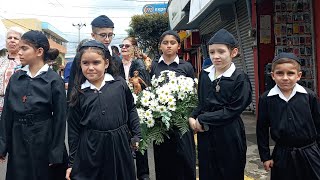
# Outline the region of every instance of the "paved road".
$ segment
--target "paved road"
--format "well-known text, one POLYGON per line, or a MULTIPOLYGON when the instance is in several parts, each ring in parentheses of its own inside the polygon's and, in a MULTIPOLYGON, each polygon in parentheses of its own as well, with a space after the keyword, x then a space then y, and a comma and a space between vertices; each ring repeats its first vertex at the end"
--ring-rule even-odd
MULTIPOLYGON (((255 180, 265 180, 270 179, 269 177, 269 173, 265 172, 259 158, 258 153, 256 142, 256 138, 255 131, 256 121, 255 117, 256 116, 251 113, 243 113, 242 117, 245 124, 246 129, 247 143, 248 147, 247 154, 247 162, 245 171, 246 179, 255 180)), ((155 180, 154 163, 152 156, 153 158, 152 150, 147 151, 149 156, 150 174, 151 180, 155 180)), ((5 164, 0 164, 0 180, 4 180, 5 172, 5 164)))

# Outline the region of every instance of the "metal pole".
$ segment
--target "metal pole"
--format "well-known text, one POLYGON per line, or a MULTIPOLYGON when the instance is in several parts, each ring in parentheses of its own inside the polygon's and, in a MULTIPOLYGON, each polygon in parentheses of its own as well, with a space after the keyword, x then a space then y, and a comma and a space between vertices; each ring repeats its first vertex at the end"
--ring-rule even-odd
POLYGON ((79 23, 77 24, 71 24, 78 29, 78 43, 80 43, 80 29, 85 26, 87 25, 84 23, 79 23))

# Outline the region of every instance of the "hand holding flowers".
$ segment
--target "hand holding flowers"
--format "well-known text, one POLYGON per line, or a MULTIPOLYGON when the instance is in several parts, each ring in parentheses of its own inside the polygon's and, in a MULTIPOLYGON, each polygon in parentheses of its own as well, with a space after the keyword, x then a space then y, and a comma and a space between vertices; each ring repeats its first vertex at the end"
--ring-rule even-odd
POLYGON ((158 78, 152 77, 151 86, 144 90, 139 95, 134 95, 138 113, 140 118, 140 122, 142 131, 142 140, 140 143, 140 149, 142 152, 147 149, 148 145, 152 143, 159 144, 163 142, 165 136, 168 136, 168 132, 173 129, 178 129, 181 136, 189 130, 188 117, 193 109, 197 105, 196 86, 197 80, 183 76, 176 77, 175 71, 163 71, 158 78))

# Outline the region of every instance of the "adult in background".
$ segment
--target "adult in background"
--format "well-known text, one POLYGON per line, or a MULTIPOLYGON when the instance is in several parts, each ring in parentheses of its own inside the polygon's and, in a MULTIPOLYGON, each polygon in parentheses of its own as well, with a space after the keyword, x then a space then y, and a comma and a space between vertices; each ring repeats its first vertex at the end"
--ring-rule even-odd
POLYGON ((18 54, 19 50, 19 43, 23 34, 24 34, 24 30, 19 27, 13 27, 9 28, 6 34, 5 47, 6 45, 7 52, 3 51, 2 49, 3 56, 0 57, 0 115, 1 115, 4 103, 4 97, 7 85, 11 76, 15 71, 21 67, 20 59, 18 54))
MULTIPOLYGON (((137 41, 134 37, 128 37, 123 40, 123 42, 119 46, 121 49, 122 61, 120 64, 119 69, 119 73, 128 83, 133 76, 134 78, 134 71, 138 71, 139 75, 139 76, 146 84, 150 84, 150 77, 143 60, 139 58, 137 58, 141 55, 136 53, 140 50, 138 50, 138 46, 137 41)), ((136 158, 137 174, 137 178, 140 180, 149 180, 149 175, 148 158, 147 153, 141 154, 141 152, 137 151, 136 152, 136 158)), ((143 83, 142 85, 141 83, 142 89, 146 87, 143 83)))

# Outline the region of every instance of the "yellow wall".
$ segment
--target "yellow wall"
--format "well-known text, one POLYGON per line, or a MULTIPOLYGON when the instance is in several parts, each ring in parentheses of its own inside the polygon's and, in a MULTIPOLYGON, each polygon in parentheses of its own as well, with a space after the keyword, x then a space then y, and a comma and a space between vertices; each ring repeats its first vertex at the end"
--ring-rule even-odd
POLYGON ((40 21, 36 19, 12 19, 6 20, 8 19, 2 19, 3 24, 8 28, 15 26, 18 26, 22 28, 26 31, 31 30, 29 29, 36 30, 41 30, 41 21, 40 21))
MULTIPOLYGON (((42 22, 36 19, 12 19, 6 20, 8 19, 2 19, 3 24, 4 24, 7 29, 14 26, 18 26, 25 30, 26 31, 33 30, 37 30, 41 31, 42 29, 41 25, 42 23, 42 22)), ((58 49, 63 55, 65 55, 67 51, 66 47, 62 46, 63 45, 58 44, 49 38, 50 47, 58 49)))

